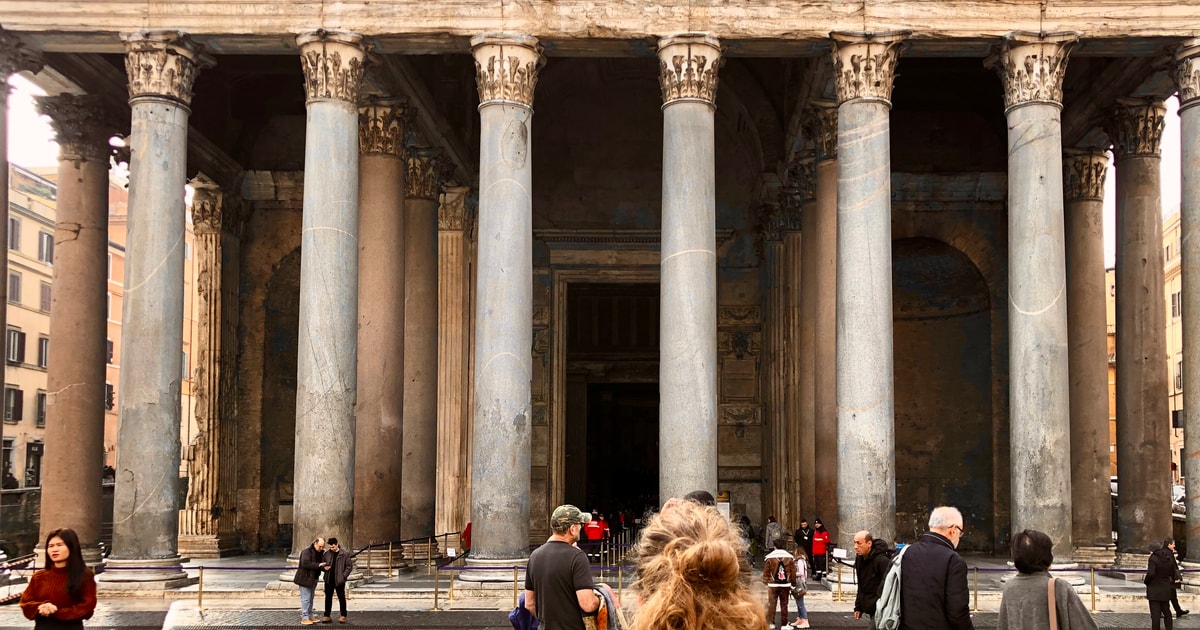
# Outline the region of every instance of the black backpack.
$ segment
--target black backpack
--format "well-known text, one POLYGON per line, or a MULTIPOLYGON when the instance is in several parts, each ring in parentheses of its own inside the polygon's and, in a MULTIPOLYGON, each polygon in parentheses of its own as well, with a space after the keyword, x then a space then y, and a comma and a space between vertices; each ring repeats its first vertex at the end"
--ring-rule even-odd
POLYGON ((782 583, 784 584, 789 583, 785 564, 780 557, 775 574, 775 583, 782 583))

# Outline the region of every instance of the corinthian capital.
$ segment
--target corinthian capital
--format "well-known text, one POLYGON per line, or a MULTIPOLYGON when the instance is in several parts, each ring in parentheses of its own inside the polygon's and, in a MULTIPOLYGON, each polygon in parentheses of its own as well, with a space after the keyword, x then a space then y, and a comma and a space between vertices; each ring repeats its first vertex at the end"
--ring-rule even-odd
POLYGON ((406 176, 406 197, 433 200, 438 199, 442 183, 453 173, 453 165, 445 159, 440 149, 422 148, 414 148, 409 151, 406 176))
POLYGON ((301 34, 297 36, 306 88, 306 103, 321 100, 338 100, 357 105, 364 69, 365 50, 360 35, 350 33, 319 30, 301 34))
POLYGON ((189 36, 178 31, 149 31, 120 34, 126 49, 126 68, 129 85, 130 102, 140 98, 160 98, 174 101, 186 107, 190 105, 194 81, 200 69, 210 67, 214 64, 213 59, 203 53, 203 46, 192 41, 189 36))
POLYGON ((715 105, 715 96, 718 83, 718 70, 723 59, 719 39, 707 34, 684 34, 662 38, 659 43, 658 54, 660 65, 660 84, 665 106, 680 101, 695 101, 715 105))
POLYGON ((1063 167, 1064 171, 1064 191, 1066 200, 1093 200, 1102 201, 1104 197, 1104 185, 1109 159, 1105 151, 1098 149, 1064 149, 1063 167))
POLYGON ((1069 54, 1078 41, 1078 34, 1071 32, 1046 34, 1015 32, 1005 36, 998 52, 985 63, 998 72, 1003 85, 1006 110, 1031 102, 1049 103, 1062 107, 1062 84, 1069 54))
POLYGON ((1162 135, 1164 127, 1165 107, 1161 99, 1152 98, 1118 98, 1112 114, 1105 125, 1105 130, 1113 146, 1114 157, 1118 161, 1125 157, 1140 156, 1158 157, 1160 153, 1162 135))
POLYGON ((539 70, 544 64, 542 49, 535 37, 519 35, 487 35, 473 37, 471 41, 472 51, 475 61, 477 85, 481 107, 489 104, 502 103, 532 108, 539 70))
POLYGON ((77 95, 64 93, 56 96, 41 96, 36 98, 39 113, 48 116, 55 131, 60 151, 60 160, 74 162, 93 160, 102 160, 106 162, 113 150, 108 140, 119 132, 113 113, 107 110, 99 98, 92 95, 77 95))
POLYGON ((1200 39, 1191 39, 1173 50, 1173 75, 1178 92, 1181 111, 1195 104, 1200 101, 1200 39))
POLYGON ((830 35, 833 41, 833 58, 837 99, 839 104, 855 100, 869 100, 880 101, 890 106, 890 101, 896 66, 904 44, 910 33, 905 31, 875 34, 834 32, 830 35))
POLYGON ((463 231, 469 222, 468 199, 470 188, 463 186, 446 187, 441 196, 438 214, 438 224, 439 230, 448 231, 463 231))
MULTIPOLYGON (((35 73, 40 71, 43 66, 43 62, 39 53, 27 47, 23 41, 11 33, 0 29, 0 78, 6 79, 10 75, 18 72, 27 71, 35 73)), ((7 95, 7 89, 0 85, 0 99, 7 95)))
POLYGON ((807 118, 804 125, 806 133, 812 140, 816 149, 816 157, 817 161, 833 160, 837 159, 838 125, 838 104, 833 101, 821 99, 811 101, 807 118))
POLYGON ((224 198, 221 188, 217 183, 203 173, 199 173, 196 177, 189 181, 189 185, 193 190, 191 209, 194 228, 197 233, 220 231, 224 225, 224 210, 223 206, 224 198))
POLYGON ((361 154, 386 154, 401 158, 405 158, 405 143, 410 114, 410 109, 405 103, 396 99, 372 98, 359 108, 359 146, 361 154))

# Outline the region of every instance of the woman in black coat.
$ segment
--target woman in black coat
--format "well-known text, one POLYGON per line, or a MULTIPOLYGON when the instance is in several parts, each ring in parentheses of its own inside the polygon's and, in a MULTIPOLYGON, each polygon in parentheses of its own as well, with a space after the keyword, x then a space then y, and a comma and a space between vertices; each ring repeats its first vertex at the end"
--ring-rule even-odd
POLYGON ((1177 570, 1171 550, 1162 548, 1158 542, 1152 542, 1150 546, 1151 554, 1149 558, 1146 576, 1143 582, 1146 584, 1153 630, 1160 630, 1160 619, 1165 620, 1165 630, 1173 630, 1173 624, 1170 605, 1175 574, 1177 570))

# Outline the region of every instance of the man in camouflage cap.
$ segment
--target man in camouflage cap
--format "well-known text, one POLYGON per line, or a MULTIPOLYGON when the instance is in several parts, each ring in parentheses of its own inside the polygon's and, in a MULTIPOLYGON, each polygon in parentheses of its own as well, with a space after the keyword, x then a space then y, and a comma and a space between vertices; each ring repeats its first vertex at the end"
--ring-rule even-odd
POLYGON ((599 607, 599 598, 595 592, 588 557, 576 546, 583 524, 591 520, 590 514, 585 513, 575 506, 567 504, 558 507, 553 511, 550 521, 552 535, 546 543, 534 550, 528 561, 525 584, 525 607, 536 616, 546 630, 584 630, 582 615, 595 613, 599 607))

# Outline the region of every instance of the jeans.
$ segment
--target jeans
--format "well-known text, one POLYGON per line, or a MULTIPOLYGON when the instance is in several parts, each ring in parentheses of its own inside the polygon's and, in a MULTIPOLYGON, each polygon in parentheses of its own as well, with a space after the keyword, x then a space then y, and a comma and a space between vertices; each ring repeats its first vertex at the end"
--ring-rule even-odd
POLYGON ((313 603, 315 587, 310 587, 300 586, 301 620, 313 618, 313 603))
POLYGON ((325 582, 325 594, 324 617, 331 617, 333 595, 336 591, 340 608, 340 616, 345 617, 347 613, 345 590, 345 585, 339 585, 335 587, 332 582, 325 582))
POLYGON ((804 596, 800 595, 795 597, 795 600, 797 609, 798 619, 804 620, 808 618, 808 614, 805 603, 804 596))

